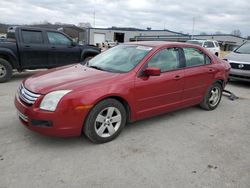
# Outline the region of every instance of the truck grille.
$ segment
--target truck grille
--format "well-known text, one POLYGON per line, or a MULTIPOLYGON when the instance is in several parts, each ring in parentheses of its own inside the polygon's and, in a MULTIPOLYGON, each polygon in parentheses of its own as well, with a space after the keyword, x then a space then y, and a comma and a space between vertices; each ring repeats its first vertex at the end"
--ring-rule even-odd
POLYGON ((38 94, 36 94, 26 89, 23 85, 22 83, 18 89, 18 93, 19 97, 21 100, 29 105, 30 105, 34 104, 38 97, 42 96, 38 94))
POLYGON ((231 68, 235 69, 246 70, 250 70, 250 64, 243 63, 239 62, 236 62, 230 61, 231 68))

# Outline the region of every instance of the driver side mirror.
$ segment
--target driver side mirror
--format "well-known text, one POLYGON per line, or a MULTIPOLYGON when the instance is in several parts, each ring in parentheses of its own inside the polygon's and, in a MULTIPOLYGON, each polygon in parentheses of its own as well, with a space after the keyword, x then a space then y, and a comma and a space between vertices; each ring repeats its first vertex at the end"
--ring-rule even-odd
POLYGON ((71 45, 73 46, 77 46, 77 42, 74 41, 73 40, 71 45))
POLYGON ((154 67, 148 67, 144 70, 144 74, 147 76, 160 76, 161 72, 160 68, 154 67))

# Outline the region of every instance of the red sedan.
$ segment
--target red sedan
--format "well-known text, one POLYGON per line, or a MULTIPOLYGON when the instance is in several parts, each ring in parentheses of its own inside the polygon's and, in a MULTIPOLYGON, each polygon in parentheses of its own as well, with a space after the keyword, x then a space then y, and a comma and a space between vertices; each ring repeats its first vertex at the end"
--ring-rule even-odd
POLYGON ((73 136, 78 136, 84 133, 92 141, 96 143, 102 143, 110 141, 118 136, 127 122, 131 122, 157 115, 189 106, 198 105, 207 110, 212 110, 216 108, 220 102, 223 90, 227 82, 230 68, 228 63, 219 59, 205 49, 199 46, 184 43, 154 42, 138 42, 136 43, 129 43, 117 46, 95 57, 85 64, 78 64, 49 70, 35 75, 23 81, 18 90, 15 100, 15 105, 18 111, 19 118, 26 127, 30 129, 46 135, 60 136, 64 137, 73 136))

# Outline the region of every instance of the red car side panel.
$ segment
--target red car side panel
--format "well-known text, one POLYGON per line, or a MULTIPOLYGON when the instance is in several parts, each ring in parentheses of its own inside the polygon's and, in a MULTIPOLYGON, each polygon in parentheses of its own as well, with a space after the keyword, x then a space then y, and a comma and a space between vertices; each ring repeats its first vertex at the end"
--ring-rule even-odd
POLYGON ((163 73, 159 76, 143 77, 135 77, 135 86, 134 91, 136 107, 137 118, 140 119, 158 114, 178 108, 180 106, 182 97, 184 82, 183 78, 184 74, 183 70, 178 70, 174 71, 171 71, 163 73))
POLYGON ((204 66, 191 67, 184 69, 184 76, 185 84, 184 82, 183 101, 184 105, 188 105, 196 104, 201 102, 204 96, 204 95, 208 88, 213 82, 214 73, 217 70, 210 65, 206 65, 204 66))

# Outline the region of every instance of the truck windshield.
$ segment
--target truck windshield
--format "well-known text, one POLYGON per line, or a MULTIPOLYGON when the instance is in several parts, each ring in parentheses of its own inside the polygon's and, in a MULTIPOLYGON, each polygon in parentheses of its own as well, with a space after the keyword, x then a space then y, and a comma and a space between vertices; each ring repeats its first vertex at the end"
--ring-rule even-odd
POLYGON ((239 53, 246 54, 250 54, 250 42, 246 42, 248 43, 245 43, 234 51, 234 52, 239 53))
POLYGON ((137 65, 138 65, 141 60, 147 55, 152 48, 150 47, 135 45, 119 45, 117 46, 112 48, 96 56, 87 63, 87 66, 100 70, 105 71, 121 73, 129 72, 131 70, 137 65))

